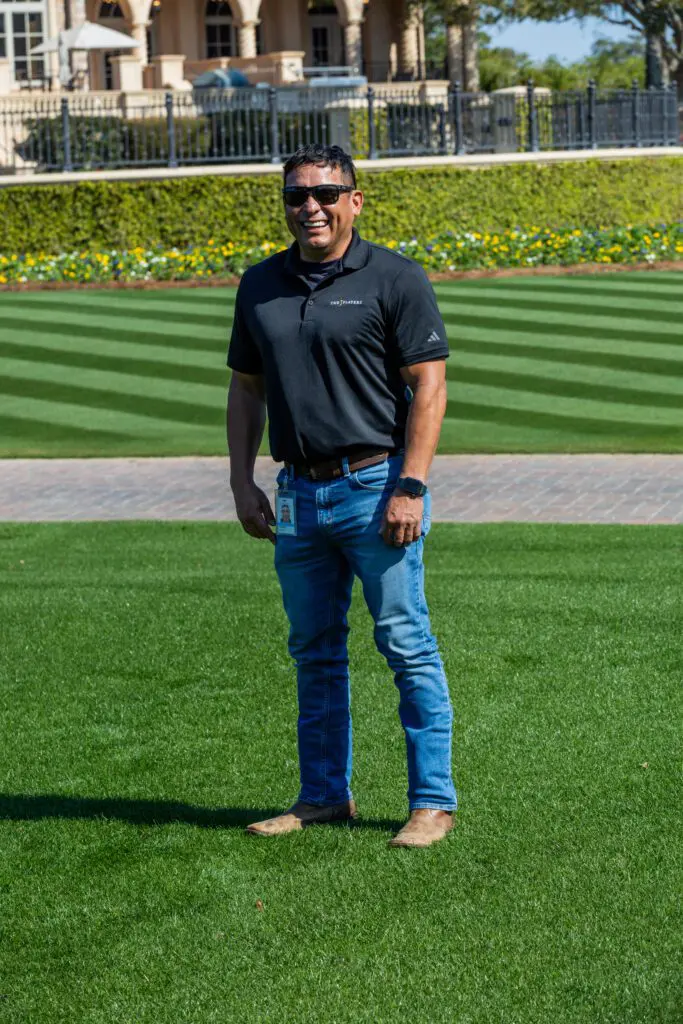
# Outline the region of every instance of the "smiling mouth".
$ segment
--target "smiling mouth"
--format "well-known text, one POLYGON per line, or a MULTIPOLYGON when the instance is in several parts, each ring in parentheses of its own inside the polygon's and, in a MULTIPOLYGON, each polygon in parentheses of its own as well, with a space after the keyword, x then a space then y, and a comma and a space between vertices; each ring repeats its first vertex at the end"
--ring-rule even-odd
POLYGON ((307 230, 321 229, 328 226, 328 222, 325 220, 307 220, 299 223, 307 230))

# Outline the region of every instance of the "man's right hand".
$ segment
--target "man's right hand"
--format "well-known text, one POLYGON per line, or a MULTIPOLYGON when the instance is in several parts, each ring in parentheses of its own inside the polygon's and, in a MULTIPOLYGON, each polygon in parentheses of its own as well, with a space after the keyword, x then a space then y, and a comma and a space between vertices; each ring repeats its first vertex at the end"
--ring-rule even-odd
POLYGON ((276 537, 271 527, 275 522, 275 516, 267 495, 258 487, 254 483, 232 488, 238 518, 244 530, 250 535, 258 539, 268 539, 275 545, 276 537))

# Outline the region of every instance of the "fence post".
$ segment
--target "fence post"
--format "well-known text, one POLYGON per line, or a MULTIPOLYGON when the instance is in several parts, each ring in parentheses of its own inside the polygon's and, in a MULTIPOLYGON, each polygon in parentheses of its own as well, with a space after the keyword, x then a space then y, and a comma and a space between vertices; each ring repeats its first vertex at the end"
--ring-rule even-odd
POLYGON ((373 160, 377 158, 377 147, 375 117, 375 93, 373 87, 369 86, 367 92, 368 126, 368 158, 373 160))
POLYGON ((527 149, 531 152, 539 152, 537 121, 537 114, 536 110, 534 86, 533 80, 529 79, 527 86, 528 124, 528 140, 527 149))
POLYGON ((439 152, 447 156, 446 116, 446 111, 443 104, 439 104, 437 108, 438 114, 439 147, 439 152))
POLYGON ((451 93, 452 101, 454 132, 454 149, 455 155, 463 155, 465 151, 463 127, 462 95, 460 81, 456 80, 453 84, 451 93))
POLYGON ((639 87, 638 80, 634 79, 632 83, 631 93, 632 113, 632 131, 633 143, 635 147, 641 147, 640 128, 640 120, 639 87))
POLYGON ((61 114, 63 142, 63 171, 73 171, 72 155, 71 148, 71 130, 68 99, 62 96, 61 103, 61 114))
POLYGON ((678 89, 677 84, 674 80, 670 85, 668 100, 668 115, 667 122, 670 126, 670 133, 668 136, 668 145, 677 145, 679 141, 678 137, 678 89))
POLYGON ((176 139, 173 100, 173 96, 171 92, 166 92, 165 99, 168 145, 168 167, 173 168, 178 166, 176 147, 176 139))
POLYGON ((597 122, 596 113, 597 109, 596 102, 596 84, 594 80, 590 80, 588 84, 588 125, 589 149, 597 149, 597 122))
POLYGON ((278 98, 277 91, 275 87, 271 86, 268 91, 270 128, 271 163, 277 164, 281 163, 280 152, 279 123, 278 98))

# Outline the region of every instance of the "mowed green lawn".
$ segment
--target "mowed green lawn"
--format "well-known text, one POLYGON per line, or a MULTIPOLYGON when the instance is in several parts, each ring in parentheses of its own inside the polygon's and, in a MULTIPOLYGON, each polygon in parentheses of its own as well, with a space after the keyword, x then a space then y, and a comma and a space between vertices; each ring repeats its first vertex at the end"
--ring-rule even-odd
POLYGON ((680 1020, 680 609, 681 528, 436 524, 427 543, 427 590, 455 704, 455 775, 461 803, 457 827, 447 840, 426 851, 388 849, 387 841, 406 813, 405 755, 391 676, 373 647, 371 624, 357 593, 352 609, 350 642, 356 758, 354 790, 363 818, 353 826, 318 827, 270 841, 244 835, 242 825, 286 806, 296 794, 295 677, 285 649, 286 625, 268 546, 248 539, 235 524, 145 524, 1 525, 0 530, 0 709, 0 1020, 5 1024, 220 1024, 227 1022, 517 1024, 677 1024, 680 1020))
MULTIPOLYGON (((446 282, 435 286, 452 350, 448 365, 449 403, 440 451, 683 451, 683 272, 637 272, 565 278, 536 278, 446 282)), ((0 455, 150 455, 221 454, 225 451, 224 413, 227 376, 225 357, 236 293, 229 287, 156 291, 82 291, 0 294, 0 455)))

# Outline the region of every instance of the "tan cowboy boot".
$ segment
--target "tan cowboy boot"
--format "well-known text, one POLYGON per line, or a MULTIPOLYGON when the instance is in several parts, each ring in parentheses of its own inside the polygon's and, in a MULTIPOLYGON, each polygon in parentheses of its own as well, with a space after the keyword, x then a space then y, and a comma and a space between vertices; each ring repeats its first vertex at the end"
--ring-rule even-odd
POLYGON ((454 825, 452 813, 437 809, 415 809, 411 814, 408 822, 389 842, 389 846, 416 847, 426 847, 444 838, 454 825))
POLYGON ((319 806, 298 801, 288 810, 282 814, 273 818, 251 824, 245 828, 247 832, 256 835, 273 835, 282 834, 297 830, 301 830, 304 826, 316 823, 327 823, 353 819, 358 815, 354 799, 339 804, 327 806, 319 806))

